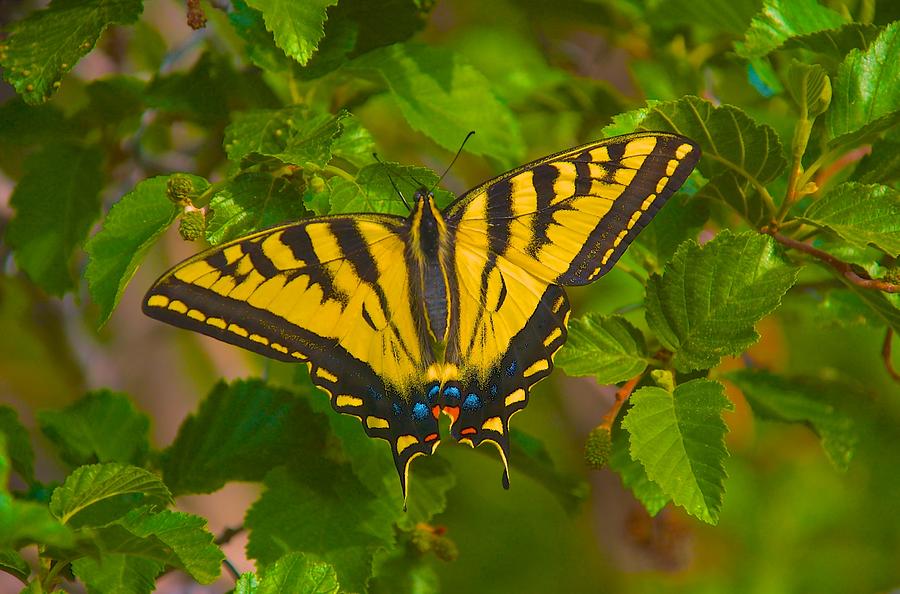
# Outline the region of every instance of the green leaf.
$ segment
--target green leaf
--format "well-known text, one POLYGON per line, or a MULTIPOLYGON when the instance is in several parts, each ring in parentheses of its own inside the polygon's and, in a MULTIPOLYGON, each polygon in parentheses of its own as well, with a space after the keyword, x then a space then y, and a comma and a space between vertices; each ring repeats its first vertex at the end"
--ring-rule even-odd
POLYGON ((324 34, 324 23, 327 18, 326 9, 337 4, 337 0, 312 0, 301 2, 290 0, 246 0, 248 5, 262 12, 267 29, 273 33, 276 44, 288 55, 301 64, 306 64, 312 56, 324 34))
POLYGON ((11 550, 0 551, 0 570, 14 576, 25 583, 31 573, 30 567, 23 557, 18 552, 11 550))
POLYGON ((323 428, 327 423, 323 417, 312 412, 305 400, 286 390, 269 387, 258 379, 217 384, 200 406, 199 410, 183 422, 173 443, 162 453, 160 463, 166 483, 174 494, 215 492, 229 481, 261 481, 270 469, 300 452, 317 450, 325 440, 323 428))
POLYGON ((476 134, 466 146, 468 152, 479 155, 491 155, 507 166, 520 162, 524 151, 524 144, 517 122, 509 108, 500 102, 491 90, 491 83, 479 72, 455 54, 445 49, 414 44, 397 44, 370 52, 345 66, 348 71, 370 76, 379 76, 387 86, 406 120, 413 128, 426 134, 445 149, 455 152, 469 131, 475 130, 476 134))
MULTIPOLYGON (((120 300, 125 289, 149 249, 176 218, 181 209, 166 196, 166 185, 170 176, 157 176, 140 182, 113 205, 103 222, 102 228, 88 240, 84 250, 90 255, 85 274, 92 298, 100 307, 100 325, 105 323, 120 300)), ((204 178, 188 175, 199 191, 209 185, 204 178)))
POLYGON ((736 235, 724 230, 702 247, 691 241, 683 243, 662 275, 651 275, 646 294, 647 323, 666 348, 674 352, 673 364, 682 372, 716 366, 723 356, 738 354, 758 340, 754 325, 779 305, 781 298, 796 280, 797 270, 786 263, 778 252, 774 239, 751 231, 736 235))
POLYGON ((262 574, 258 588, 250 591, 254 594, 337 594, 340 588, 335 570, 331 564, 321 561, 314 560, 301 553, 288 553, 266 568, 262 574))
POLYGON ((165 484, 155 475, 143 469, 118 463, 107 463, 80 467, 67 477, 63 485, 54 490, 50 503, 50 512, 65 524, 78 520, 74 525, 94 525, 97 517, 106 516, 102 523, 120 517, 135 506, 133 501, 140 501, 144 504, 157 504, 164 505, 171 502, 171 495, 165 484), (82 515, 89 520, 84 521, 82 515))
POLYGON ((154 590, 156 578, 164 569, 164 565, 152 559, 137 556, 118 553, 104 554, 100 558, 84 557, 75 560, 72 564, 73 573, 85 584, 88 594, 148 594, 154 590))
POLYGON ((852 457, 858 438, 852 419, 837 407, 842 403, 847 402, 848 392, 847 386, 834 382, 823 381, 810 378, 788 378, 761 370, 744 369, 725 374, 726 378, 734 383, 740 388, 756 416, 765 419, 785 422, 805 424, 818 435, 829 459, 839 470, 846 470, 852 457))
POLYGON ((853 182, 845 182, 827 193, 820 199, 812 202, 800 218, 804 221, 833 231, 852 245, 862 248, 873 245, 894 257, 900 255, 900 192, 885 185, 866 185, 853 182))
POLYGON ((262 15, 258 10, 250 7, 242 0, 232 0, 232 9, 228 14, 228 18, 237 33, 246 43, 245 50, 250 61, 264 70, 275 72, 282 72, 292 67, 292 60, 275 43, 274 37, 271 32, 266 29, 262 15))
POLYGON ((116 24, 130 24, 137 20, 143 9, 141 0, 54 0, 47 9, 36 11, 23 20, 13 24, 7 28, 8 38, 0 44, 0 62, 4 77, 29 104, 45 102, 59 85, 54 84, 94 47, 100 35, 108 26, 116 24))
POLYGON ((256 110, 238 113, 225 131, 225 146, 229 159, 238 163, 246 157, 259 155, 276 158, 284 162, 304 167, 309 163, 323 168, 331 158, 331 146, 342 131, 341 120, 350 117, 346 111, 335 115, 324 113, 313 113, 303 105, 274 110, 256 110))
POLYGON ((852 50, 840 65, 835 79, 832 106, 826 117, 826 127, 832 145, 853 141, 897 123, 900 118, 900 85, 895 84, 900 78, 900 61, 895 59, 900 52, 900 22, 895 22, 885 28, 866 50, 852 50))
POLYGON ((640 121, 640 129, 673 131, 684 135, 698 143, 704 154, 697 167, 705 177, 711 180, 702 194, 715 196, 718 191, 726 201, 753 224, 773 216, 772 206, 761 201, 759 190, 777 178, 787 165, 782 146, 777 134, 771 127, 757 123, 737 107, 726 105, 715 107, 709 102, 693 96, 688 96, 676 101, 655 104, 647 108, 645 116, 640 121), (744 189, 735 194, 735 187, 744 189))
POLYGON ((135 536, 145 539, 153 537, 159 540, 171 550, 172 557, 166 560, 166 564, 186 571, 200 584, 210 584, 218 578, 224 555, 214 542, 214 536, 207 530, 207 522, 204 518, 187 513, 164 510, 157 513, 151 513, 148 507, 134 510, 117 522, 135 536))
POLYGON ((724 386, 717 382, 705 379, 695 379, 679 385, 673 393, 657 387, 643 387, 631 396, 632 405, 622 423, 630 436, 630 451, 633 458, 641 462, 647 473, 648 478, 658 484, 666 495, 692 515, 710 524, 717 523, 724 493, 725 468, 724 461, 729 456, 723 440, 727 429, 721 415, 725 410, 733 410, 733 405, 724 395, 724 386))
POLYGON ((746 32, 744 41, 735 44, 736 53, 740 56, 749 59, 764 56, 779 47, 790 38, 839 27, 845 23, 845 19, 837 12, 820 4, 815 0, 764 0, 761 12, 752 20, 750 28, 746 32))
POLYGON ((569 376, 594 376, 599 384, 614 384, 634 377, 646 369, 648 356, 645 341, 641 332, 621 316, 603 316, 596 313, 589 313, 584 316, 574 319, 570 322, 566 344, 553 361, 569 376))
POLYGON ((239 579, 236 582, 233 594, 259 594, 259 581, 257 577, 254 573, 248 572, 240 575, 239 579))
POLYGON ((214 245, 281 223, 292 222, 303 218, 307 213, 302 195, 293 179, 282 177, 273 177, 270 173, 254 172, 247 172, 227 181, 217 190, 208 204, 212 212, 207 220, 206 239, 214 245))
POLYGON ((876 25, 859 23, 846 23, 838 28, 819 31, 805 35, 796 36, 789 39, 783 45, 783 49, 804 49, 824 55, 836 61, 841 61, 848 52, 854 49, 867 49, 882 29, 876 25))
POLYGON ((852 180, 862 183, 888 183, 895 184, 900 178, 900 138, 895 139, 887 137, 876 140, 872 145, 870 154, 862 159, 854 171, 852 180))
MULTIPOLYGON (((409 202, 413 194, 420 186, 431 187, 438 181, 438 175, 428 168, 412 166, 404 166, 390 162, 370 164, 359 171, 354 182, 341 177, 335 177, 328 180, 324 193, 330 203, 330 212, 334 214, 345 213, 374 212, 394 214, 404 216, 408 215, 409 211, 399 196, 391 183, 391 178, 409 202)), ((441 209, 453 200, 453 195, 439 188, 434 191, 437 204, 441 209)))
POLYGON ((680 192, 671 198, 663 209, 656 215, 635 240, 632 250, 642 252, 652 260, 648 267, 651 271, 660 270, 674 255, 679 245, 687 239, 697 239, 699 233, 710 217, 709 209, 704 201, 680 192))
POLYGON ((262 564, 273 563, 287 552, 296 551, 310 553, 334 566, 343 589, 353 592, 364 591, 366 583, 371 575, 374 556, 377 551, 394 543, 393 525, 398 509, 390 510, 357 479, 349 465, 334 462, 322 457, 320 445, 313 449, 292 452, 291 466, 275 468, 266 476, 265 484, 267 489, 246 515, 245 524, 250 530, 247 555, 262 564))
POLYGON ((59 449, 61 458, 70 465, 75 466, 99 462, 119 462, 139 465, 143 463, 149 449, 148 432, 150 419, 144 414, 137 411, 127 395, 106 390, 101 390, 89 393, 83 398, 60 411, 42 411, 38 413, 38 421, 42 431, 59 449))
POLYGON ((621 423, 617 420, 612 433, 612 449, 608 464, 620 477, 624 486, 629 489, 645 508, 650 516, 656 516, 666 505, 671 500, 657 484, 649 479, 643 465, 632 457, 631 451, 631 442, 628 432, 621 428, 621 423))
MULTIPOLYGON (((28 432, 19 421, 16 410, 8 406, 0 406, 0 434, 5 434, 6 451, 11 462, 12 468, 17 473, 29 484, 34 483, 34 454, 28 432)), ((0 490, 5 489, 7 477, 3 476, 0 480, 0 490)))
POLYGON ((808 65, 794 60, 789 67, 787 77, 787 87, 795 101, 801 109, 801 115, 804 119, 813 120, 827 110, 830 104, 832 95, 831 82, 824 68, 817 64, 808 65))
POLYGON ((73 144, 64 143, 51 145, 28 158, 25 164, 25 173, 14 190, 10 202, 16 212, 6 231, 6 242, 15 249, 17 262, 33 281, 51 294, 61 295, 75 286, 71 268, 72 255, 85 239, 92 224, 100 214, 101 202, 100 191, 103 184, 101 169, 102 155, 96 148, 84 148, 73 144))
MULTIPOLYGON (((74 542, 74 536, 71 530, 51 515, 46 505, 28 501, 18 501, 8 494, 0 491, 0 549, 18 549, 33 543, 63 547, 70 547, 74 542)), ((4 483, 3 489, 7 488, 4 483)))
POLYGON ((668 26, 686 25, 693 26, 704 26, 718 32, 725 32, 735 35, 740 35, 745 32, 755 14, 759 11, 762 4, 761 0, 711 0, 700 3, 689 0, 670 0, 650 4, 651 10, 646 22, 653 23, 654 27, 663 25, 668 26))

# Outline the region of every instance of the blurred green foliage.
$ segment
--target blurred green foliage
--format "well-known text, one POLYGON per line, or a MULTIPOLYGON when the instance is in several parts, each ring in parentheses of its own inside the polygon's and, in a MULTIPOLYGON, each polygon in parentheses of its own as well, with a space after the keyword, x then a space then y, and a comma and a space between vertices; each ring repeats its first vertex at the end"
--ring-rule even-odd
MULTIPOLYGON (((0 64, 10 98, 0 105, 0 180, 13 189, 1 216, 0 390, 12 406, 0 405, 0 569, 29 592, 51 592, 79 581, 88 592, 149 593, 163 574, 177 569, 203 585, 218 580, 224 556, 201 514, 179 512, 175 496, 212 493, 235 481, 259 483, 264 491, 242 515, 254 568, 222 587, 239 593, 622 592, 875 592, 900 587, 900 474, 900 366, 890 350, 900 329, 900 84, 900 9, 888 0, 566 0, 561 2, 445 0, 243 0, 185 5, 163 0, 54 0, 41 10, 18 7, 0 39, 0 64), (221 380, 210 346, 171 328, 136 335, 129 281, 160 270, 185 239, 217 244, 261 228, 307 216, 360 211, 406 213, 390 181, 409 193, 417 181, 431 185, 471 128, 478 131, 444 183, 457 193, 524 161, 598 138, 641 130, 670 130, 693 138, 705 153, 695 173, 605 278, 572 294, 576 314, 554 378, 537 390, 512 434, 512 492, 502 491, 497 460, 451 445, 415 465, 405 513, 388 448, 367 438, 355 419, 335 415, 304 372, 247 355, 246 363, 265 379, 221 380), (176 353, 170 367, 152 370, 195 396, 196 408, 164 442, 149 427, 165 423, 150 386, 112 392, 92 358, 130 343, 121 360, 143 362, 150 347, 176 353)), ((438 203, 449 204, 454 194, 440 189, 438 203)))

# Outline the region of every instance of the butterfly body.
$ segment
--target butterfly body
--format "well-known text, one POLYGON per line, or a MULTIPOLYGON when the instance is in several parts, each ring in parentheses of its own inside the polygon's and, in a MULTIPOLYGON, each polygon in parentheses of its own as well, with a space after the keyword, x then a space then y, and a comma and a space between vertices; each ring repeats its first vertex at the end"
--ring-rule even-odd
POLYGON ((206 334, 276 359, 307 363, 313 383, 328 393, 336 411, 358 417, 369 435, 390 442, 405 496, 409 466, 415 456, 431 454, 440 442, 438 419, 442 412, 451 418, 451 437, 475 447, 486 441, 496 446, 504 462, 504 485, 508 485, 509 419, 527 405, 530 387, 551 373, 554 353, 566 342, 569 305, 563 286, 588 284, 609 270, 633 238, 683 182, 701 156, 698 147, 685 137, 664 133, 645 133, 613 138, 571 149, 529 164, 480 185, 441 211, 430 192, 419 189, 409 217, 363 214, 315 217, 256 233, 216 247, 174 267, 149 290, 143 310, 152 317, 206 334))

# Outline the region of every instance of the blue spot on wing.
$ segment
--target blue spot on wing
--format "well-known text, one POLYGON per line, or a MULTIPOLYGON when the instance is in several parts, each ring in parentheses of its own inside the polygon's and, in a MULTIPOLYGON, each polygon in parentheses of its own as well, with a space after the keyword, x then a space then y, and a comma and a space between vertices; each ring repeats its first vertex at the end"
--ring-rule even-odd
POLYGON ((420 402, 415 404, 412 408, 412 412, 413 416, 416 420, 421 420, 425 419, 428 415, 429 410, 427 406, 423 403, 420 402))
POLYGON ((441 388, 437 385, 433 385, 429 391, 427 396, 429 401, 433 403, 435 398, 439 392, 441 388))
POLYGON ((514 375, 517 369, 517 363, 515 360, 511 361, 506 371, 507 375, 511 377, 514 375))
POLYGON ((463 403, 463 408, 468 409, 478 409, 481 405, 481 401, 479 397, 473 393, 469 393, 463 403))
POLYGON ((460 391, 456 386, 451 386, 444 389, 444 395, 455 398, 460 398, 460 391))
POLYGON ((392 409, 394 414, 398 416, 401 414, 402 410, 399 404, 395 402, 395 403, 392 404, 392 409))

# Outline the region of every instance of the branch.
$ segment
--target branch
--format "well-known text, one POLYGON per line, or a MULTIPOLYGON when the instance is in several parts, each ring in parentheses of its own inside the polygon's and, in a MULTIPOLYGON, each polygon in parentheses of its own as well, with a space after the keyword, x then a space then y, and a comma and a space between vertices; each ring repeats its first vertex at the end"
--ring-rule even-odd
POLYGON ((235 536, 241 533, 245 529, 243 525, 239 525, 234 527, 228 527, 214 540, 215 544, 220 546, 226 544, 235 536))
POLYGON ((900 293, 900 285, 881 280, 866 278, 856 273, 852 268, 850 264, 810 245, 785 236, 769 228, 763 228, 762 232, 768 234, 780 243, 788 247, 801 251, 818 259, 829 265, 851 283, 861 287, 891 293, 900 293))
POLYGON ((900 373, 894 368, 891 359, 892 347, 893 329, 888 327, 885 337, 882 349, 882 356, 885 367, 887 371, 894 381, 900 383, 900 373))
POLYGON ((599 427, 606 428, 609 432, 621 408, 631 395, 642 378, 644 374, 642 373, 630 379, 616 392, 615 401, 609 411, 605 414, 600 423, 599 427))

